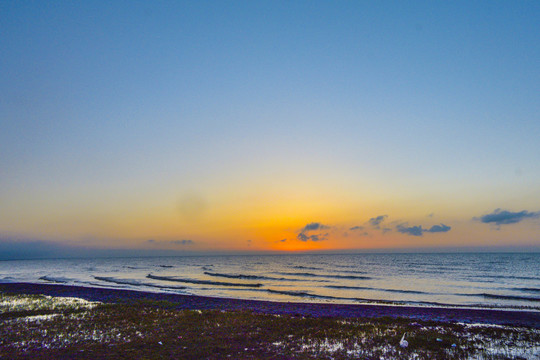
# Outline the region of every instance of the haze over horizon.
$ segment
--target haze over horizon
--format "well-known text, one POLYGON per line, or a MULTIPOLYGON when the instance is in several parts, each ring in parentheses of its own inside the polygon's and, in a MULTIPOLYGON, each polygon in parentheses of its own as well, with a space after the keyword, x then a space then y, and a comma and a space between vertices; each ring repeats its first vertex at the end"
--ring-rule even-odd
POLYGON ((484 249, 540 249, 540 41, 540 3, 532 1, 426 2, 219 1, 95 2, 7 1, 0 3, 0 235, 0 258, 54 255, 102 254, 257 253, 291 251, 336 251, 484 249))

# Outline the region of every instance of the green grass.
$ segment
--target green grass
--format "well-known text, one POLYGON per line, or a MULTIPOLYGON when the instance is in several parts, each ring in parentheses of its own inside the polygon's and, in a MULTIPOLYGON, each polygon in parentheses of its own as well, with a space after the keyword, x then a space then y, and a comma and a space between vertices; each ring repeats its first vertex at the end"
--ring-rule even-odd
MULTIPOLYGON (((68 306, 58 299, 40 296, 28 296, 28 308, 0 306, 0 358, 43 359, 73 358, 88 359, 120 359, 126 358, 149 359, 335 359, 465 359, 469 358, 492 359, 505 359, 520 354, 527 357, 540 351, 540 332, 536 329, 492 327, 473 327, 450 323, 424 322, 390 318, 362 319, 321 318, 259 314, 245 311, 189 310, 176 310, 173 303, 147 301, 108 305, 71 302, 68 306), (405 332, 408 348, 401 348, 398 343, 405 332), (35 315, 54 315, 44 317, 35 315)), ((23 305, 25 296, 0 294, 0 304, 15 303, 23 305)))

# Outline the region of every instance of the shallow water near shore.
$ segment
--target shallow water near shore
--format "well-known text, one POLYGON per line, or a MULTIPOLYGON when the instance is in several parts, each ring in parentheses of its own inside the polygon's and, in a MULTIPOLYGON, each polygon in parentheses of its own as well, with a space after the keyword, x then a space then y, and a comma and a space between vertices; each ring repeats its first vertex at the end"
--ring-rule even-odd
POLYGON ((148 291, 261 300, 305 302, 344 303, 387 303, 426 306, 441 305, 540 309, 540 253, 491 253, 427 254, 272 255, 202 256, 129 258, 71 259, 0 261, 0 282, 53 283, 93 287, 107 287, 148 291))

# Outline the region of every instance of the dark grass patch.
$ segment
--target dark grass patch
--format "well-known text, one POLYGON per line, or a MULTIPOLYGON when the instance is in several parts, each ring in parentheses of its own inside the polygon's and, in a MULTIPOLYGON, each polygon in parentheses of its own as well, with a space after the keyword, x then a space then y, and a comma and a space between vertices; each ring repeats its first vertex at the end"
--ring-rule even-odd
POLYGON ((4 313, 5 317, 0 320, 0 358, 12 359, 192 359, 378 359, 382 357, 396 359, 461 359, 479 355, 485 359, 509 358, 508 353, 492 354, 486 352, 487 345, 500 344, 502 348, 540 345, 540 333, 537 329, 492 327, 474 327, 448 322, 427 321, 388 317, 372 318, 316 317, 299 314, 287 315, 268 314, 250 311, 196 310, 177 309, 175 302, 146 300, 123 303, 105 304, 89 309, 58 308, 43 314, 21 311, 4 313), (57 314, 57 316, 35 320, 27 316, 57 314), (405 349, 398 345, 404 333, 409 345, 405 349))

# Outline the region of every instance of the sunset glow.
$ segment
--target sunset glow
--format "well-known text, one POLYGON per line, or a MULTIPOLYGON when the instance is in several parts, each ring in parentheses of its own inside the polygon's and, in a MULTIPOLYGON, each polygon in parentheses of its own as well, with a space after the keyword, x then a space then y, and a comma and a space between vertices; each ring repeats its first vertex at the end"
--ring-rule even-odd
POLYGON ((136 250, 168 253, 346 251, 469 248, 540 249, 540 105, 539 31, 540 7, 538 2, 430 2, 413 5, 406 2, 161 2, 62 3, 13 1, 2 3, 0 80, 0 248, 21 255, 30 243, 71 248, 136 250))

